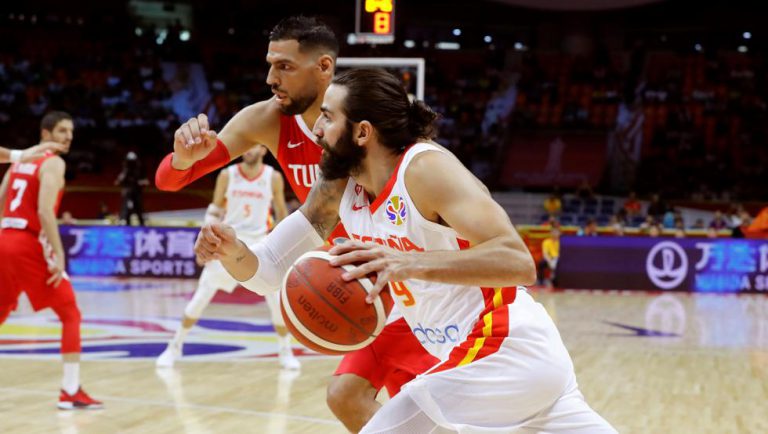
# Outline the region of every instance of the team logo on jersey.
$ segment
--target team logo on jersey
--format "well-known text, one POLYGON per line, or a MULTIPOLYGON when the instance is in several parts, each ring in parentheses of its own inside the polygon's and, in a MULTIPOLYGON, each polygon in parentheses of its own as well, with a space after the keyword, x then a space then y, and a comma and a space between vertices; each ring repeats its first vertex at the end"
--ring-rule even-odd
POLYGON ((401 225, 405 222, 406 214, 406 207, 402 197, 396 195, 389 198, 387 202, 385 210, 388 220, 393 224, 397 226, 401 225))

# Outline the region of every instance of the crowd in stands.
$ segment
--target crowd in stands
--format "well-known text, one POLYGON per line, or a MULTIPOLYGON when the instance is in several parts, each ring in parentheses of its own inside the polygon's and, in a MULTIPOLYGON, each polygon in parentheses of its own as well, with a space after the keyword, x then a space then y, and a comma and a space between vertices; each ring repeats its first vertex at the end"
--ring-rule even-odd
MULTIPOLYGON (((716 200, 723 203, 760 198, 768 168, 768 125, 765 121, 768 97, 765 66, 759 54, 724 51, 649 51, 640 44, 626 51, 599 47, 588 57, 532 49, 519 54, 514 62, 502 53, 416 51, 407 54, 427 57, 426 101, 442 114, 438 139, 491 187, 503 168, 500 156, 511 133, 524 129, 598 131, 606 141, 607 162, 602 183, 592 186, 585 182, 569 195, 550 198, 545 212, 558 216, 561 224, 586 226, 590 218, 599 226, 687 229, 707 225, 681 221, 664 203, 653 201, 648 210, 642 210, 634 191, 646 198, 656 193, 670 199, 716 200), (595 193, 628 196, 625 205, 595 193)), ((119 160, 109 156, 135 151, 149 169, 167 152, 173 131, 182 119, 201 110, 208 114, 214 128, 221 128, 240 108, 271 95, 264 81, 267 71, 263 58, 264 34, 230 42, 195 40, 180 42, 180 26, 171 26, 163 44, 157 45, 155 29, 113 19, 97 29, 75 30, 52 27, 45 36, 29 25, 0 31, 6 38, 0 45, 0 130, 10 147, 22 147, 36 139, 38 118, 45 110, 56 108, 72 111, 77 126, 76 145, 70 156, 70 177, 90 172, 112 180, 120 170, 119 160)), ((344 56, 378 55, 367 48, 342 46, 344 56)), ((414 91, 412 70, 396 69, 410 89, 414 91)), ((749 220, 741 210, 734 210, 726 226, 733 228, 735 220, 749 220)))
POLYGON ((652 194, 646 206, 639 199, 633 190, 620 205, 616 199, 609 197, 597 197, 589 190, 579 189, 577 194, 563 199, 557 190, 546 197, 541 205, 545 213, 542 218, 544 225, 555 227, 562 225, 579 226, 578 235, 593 236, 600 234, 599 227, 604 229, 602 233, 621 236, 626 234, 626 228, 632 228, 637 233, 652 236, 659 236, 665 232, 681 238, 691 231, 698 233, 706 232, 707 236, 714 237, 727 232, 736 239, 744 236, 743 230, 749 226, 753 218, 743 205, 735 203, 730 205, 726 211, 716 209, 711 220, 707 223, 701 218, 697 218, 692 222, 686 222, 682 211, 664 201, 658 193, 652 194))
MULTIPOLYGON (((170 27, 162 45, 156 42, 155 29, 126 23, 88 30, 71 23, 51 27, 49 35, 36 37, 36 42, 22 42, 39 30, 27 23, 14 23, 6 43, 0 43, 0 131, 9 147, 22 147, 37 139, 37 123, 46 109, 64 109, 72 113, 77 127, 75 145, 69 157, 69 180, 89 173, 111 179, 120 171, 119 160, 109 156, 135 151, 147 167, 153 167, 168 150, 174 131, 181 121, 202 111, 208 115, 214 128, 219 129, 239 110, 249 104, 272 97, 266 82, 267 68, 264 58, 265 36, 260 34, 258 43, 233 38, 229 45, 211 41, 179 41, 180 27, 170 27), (90 33, 109 32, 96 39, 90 33)), ((489 103, 510 87, 498 66, 482 54, 464 57, 463 66, 440 66, 460 64, 449 57, 430 58, 431 52, 424 52, 428 60, 426 99, 441 115, 438 139, 484 180, 489 180, 502 144, 498 120, 503 117, 495 111, 504 103, 494 105, 488 122, 484 120, 489 103)), ((390 69, 401 77, 415 93, 414 69, 390 69)))
POLYGON ((590 58, 576 58, 562 54, 530 52, 521 62, 515 110, 509 122, 517 128, 600 131, 607 134, 608 164, 600 190, 605 193, 626 194, 631 190, 646 194, 661 192, 666 198, 729 201, 760 198, 768 173, 768 123, 768 88, 764 80, 768 71, 761 54, 712 49, 703 51, 669 49, 647 50, 640 45, 630 52, 599 50, 590 58))

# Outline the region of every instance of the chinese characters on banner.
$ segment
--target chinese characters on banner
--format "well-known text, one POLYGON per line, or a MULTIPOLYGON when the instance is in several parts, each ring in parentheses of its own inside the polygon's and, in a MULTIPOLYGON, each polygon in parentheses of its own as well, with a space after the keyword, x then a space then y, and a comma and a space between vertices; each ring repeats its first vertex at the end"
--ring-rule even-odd
POLYGON ((707 239, 703 238, 671 239, 639 237, 561 237, 561 253, 558 269, 559 284, 564 288, 668 290, 707 292, 768 292, 768 240, 707 239))
POLYGON ((199 276, 201 269, 195 262, 194 245, 199 229, 191 228, 80 226, 61 226, 60 231, 65 252, 67 256, 67 271, 72 276, 106 276, 190 278, 199 276))

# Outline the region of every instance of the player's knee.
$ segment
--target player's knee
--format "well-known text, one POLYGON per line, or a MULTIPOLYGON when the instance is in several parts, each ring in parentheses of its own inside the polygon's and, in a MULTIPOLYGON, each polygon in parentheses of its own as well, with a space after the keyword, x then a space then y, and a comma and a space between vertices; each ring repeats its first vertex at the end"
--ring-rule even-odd
POLYGON ((184 309, 184 317, 197 320, 201 315, 205 307, 199 303, 195 303, 193 299, 184 309))
POLYGON ((326 395, 327 406, 336 414, 341 412, 343 413, 354 407, 354 403, 357 402, 354 389, 347 383, 334 376, 331 380, 327 388, 326 395))
POLYGON ((203 312, 210 302, 215 291, 209 288, 201 286, 190 301, 185 308, 184 313, 187 318, 197 319, 201 317, 203 312))
POLYGON ((68 303, 64 305, 56 308, 54 310, 57 315, 62 323, 80 324, 81 320, 81 313, 76 303, 68 303))

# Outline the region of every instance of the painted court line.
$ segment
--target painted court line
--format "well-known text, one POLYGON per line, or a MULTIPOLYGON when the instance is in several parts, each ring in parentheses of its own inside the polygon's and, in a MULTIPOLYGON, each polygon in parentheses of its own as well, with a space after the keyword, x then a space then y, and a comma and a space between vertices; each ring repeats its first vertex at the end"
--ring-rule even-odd
MULTIPOLYGON (((162 401, 158 401, 110 396, 100 394, 98 398, 108 401, 124 402, 133 404, 154 406, 159 407, 196 409, 201 410, 256 416, 265 418, 280 417, 300 421, 311 422, 326 425, 342 425, 338 421, 313 417, 274 412, 267 412, 252 410, 248 410, 225 407, 196 404, 184 404, 178 405, 162 401)), ((33 390, 8 387, 0 387, 0 391, 20 394, 50 396, 50 391, 33 390)), ((96 411, 109 411, 107 409, 96 411)))

